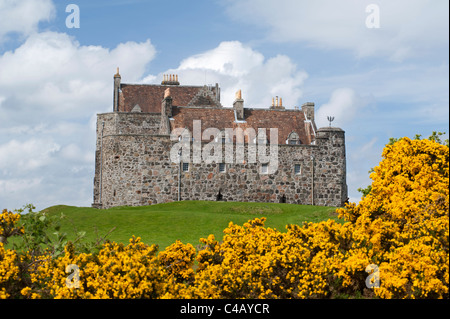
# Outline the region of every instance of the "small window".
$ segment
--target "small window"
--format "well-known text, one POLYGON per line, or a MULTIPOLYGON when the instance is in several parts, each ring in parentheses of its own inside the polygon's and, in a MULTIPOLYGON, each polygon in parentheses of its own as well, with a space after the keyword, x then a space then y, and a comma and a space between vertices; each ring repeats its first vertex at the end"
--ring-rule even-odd
POLYGON ((299 140, 299 135, 295 132, 291 132, 289 135, 287 140, 288 144, 293 145, 300 145, 301 143, 300 138, 299 140))
POLYGON ((261 167, 261 174, 268 174, 268 164, 262 164, 261 167))
POLYGON ((224 163, 219 163, 219 172, 223 173, 226 172, 226 164, 224 163))
POLYGON ((183 172, 188 172, 189 170, 189 163, 182 163, 182 168, 183 172))
POLYGON ((216 142, 220 142, 220 140, 222 144, 226 144, 231 142, 231 140, 228 136, 227 132, 226 131, 222 131, 216 136, 215 140, 216 142))
POLYGON ((299 164, 295 164, 294 167, 294 174, 297 175, 301 174, 301 165, 299 164))
POLYGON ((178 138, 179 141, 184 142, 190 142, 188 141, 192 140, 194 139, 190 137, 185 135, 180 135, 178 138))
POLYGON ((255 143, 257 143, 261 145, 266 145, 270 143, 269 139, 263 138, 254 138, 253 141, 253 143, 257 144, 255 143))

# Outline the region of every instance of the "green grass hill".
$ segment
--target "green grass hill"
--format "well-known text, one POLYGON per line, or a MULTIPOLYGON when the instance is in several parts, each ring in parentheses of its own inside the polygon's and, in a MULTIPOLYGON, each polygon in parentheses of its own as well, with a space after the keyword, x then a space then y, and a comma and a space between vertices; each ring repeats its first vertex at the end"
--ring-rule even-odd
POLYGON ((284 231, 287 224, 301 224, 306 221, 316 222, 331 219, 338 220, 335 207, 325 207, 305 205, 265 203, 197 201, 182 201, 155 205, 136 207, 118 207, 102 210, 86 207, 79 207, 59 205, 47 208, 43 210, 50 215, 59 215, 63 213, 65 217, 61 221, 61 232, 67 232, 69 240, 75 238, 76 232, 85 231, 87 240, 93 240, 99 236, 104 236, 108 234, 106 238, 117 242, 127 243, 133 235, 141 237, 142 241, 148 244, 158 244, 163 249, 177 240, 197 246, 201 237, 206 237, 210 234, 214 234, 218 240, 223 237, 223 231, 231 221, 236 224, 242 224, 255 217, 267 217, 266 226, 284 231), (107 233, 114 228, 113 232, 107 233))

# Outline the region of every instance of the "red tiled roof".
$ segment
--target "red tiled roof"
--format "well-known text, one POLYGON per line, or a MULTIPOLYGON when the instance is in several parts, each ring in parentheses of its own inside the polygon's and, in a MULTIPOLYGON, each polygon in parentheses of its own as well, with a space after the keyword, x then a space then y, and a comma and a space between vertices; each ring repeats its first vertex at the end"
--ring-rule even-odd
POLYGON ((201 120, 201 132, 210 127, 222 130, 229 128, 235 129, 239 127, 243 130, 249 128, 253 128, 257 134, 259 128, 267 128, 266 134, 270 142, 270 133, 269 128, 278 128, 278 144, 285 144, 288 137, 293 130, 298 134, 302 144, 311 144, 311 137, 306 130, 304 112, 296 110, 279 110, 257 109, 244 109, 245 123, 236 122, 233 108, 222 108, 220 109, 206 108, 173 107, 172 111, 173 117, 173 121, 171 121, 171 129, 178 128, 188 128, 191 133, 193 132, 193 120, 201 120))
MULTIPOLYGON (((175 106, 187 106, 188 104, 203 87, 201 86, 185 86, 163 85, 149 85, 144 84, 140 85, 136 84, 121 84, 121 98, 119 106, 119 112, 129 112, 138 104, 143 112, 157 113, 161 112, 161 102, 164 97, 164 92, 168 87, 170 89, 173 100, 172 104, 175 106)), ((215 87, 211 89, 215 92, 215 87)))
MULTIPOLYGON (((278 128, 278 144, 285 144, 287 139, 291 132, 296 132, 299 136, 300 140, 302 144, 310 144, 314 138, 314 135, 309 127, 309 124, 305 125, 305 116, 303 111, 298 110, 280 109, 260 109, 244 108, 244 116, 245 122, 239 121, 235 122, 234 108, 222 108, 220 104, 214 106, 211 102, 211 96, 198 94, 204 87, 198 86, 121 84, 121 89, 119 107, 119 112, 130 112, 138 104, 141 111, 148 113, 160 113, 165 90, 170 87, 170 95, 172 99, 172 110, 173 120, 170 121, 171 125, 171 129, 178 128, 188 128, 193 133, 193 120, 201 120, 202 130, 210 127, 222 130, 226 128, 230 128, 234 129, 238 127, 244 130, 248 128, 253 128, 257 134, 259 128, 278 128), (197 105, 197 104, 209 103, 209 106, 197 105)), ((209 89, 215 94, 217 88, 213 87, 209 89)), ((270 142, 270 131, 267 129, 266 133, 270 142)))

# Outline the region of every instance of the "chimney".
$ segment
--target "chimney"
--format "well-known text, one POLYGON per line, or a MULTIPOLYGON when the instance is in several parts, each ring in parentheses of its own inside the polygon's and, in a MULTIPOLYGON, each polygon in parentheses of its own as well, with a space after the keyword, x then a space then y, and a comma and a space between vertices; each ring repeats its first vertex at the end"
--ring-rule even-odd
POLYGON ((238 90, 236 93, 235 100, 233 103, 233 108, 235 111, 237 121, 238 120, 243 121, 244 119, 244 101, 242 98, 241 90, 238 90))
POLYGON ((163 77, 163 82, 162 80, 161 85, 180 85, 179 81, 178 80, 178 75, 174 74, 164 74, 163 77))
POLYGON ((305 113, 308 120, 314 121, 314 108, 315 106, 313 102, 307 102, 303 104, 301 108, 304 113, 305 113))
POLYGON ((113 110, 114 112, 118 112, 119 110, 119 93, 121 82, 121 77, 119 73, 119 67, 117 67, 117 72, 114 76, 114 83, 113 102, 113 110))
POLYGON ((277 96, 274 99, 272 96, 272 104, 270 108, 269 109, 283 110, 285 109, 282 104, 282 98, 277 96))
POLYGON ((220 102, 220 88, 218 83, 216 83, 215 86, 215 91, 216 101, 220 102))
POLYGON ((162 100, 161 111, 161 112, 163 116, 172 117, 172 99, 171 95, 170 88, 167 88, 164 93, 164 99, 162 100))

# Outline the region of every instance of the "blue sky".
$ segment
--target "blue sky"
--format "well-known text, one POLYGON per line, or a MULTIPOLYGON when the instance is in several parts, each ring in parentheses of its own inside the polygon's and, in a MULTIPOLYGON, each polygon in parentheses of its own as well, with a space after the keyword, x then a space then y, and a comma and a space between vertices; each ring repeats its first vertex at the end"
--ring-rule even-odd
POLYGON ((67 1, 45 0, 0 0, 0 208, 15 209, 32 202, 39 209, 58 204, 89 206, 92 201, 96 113, 110 111, 112 107, 112 76, 119 65, 123 82, 159 83, 164 73, 178 73, 181 84, 199 85, 219 83, 222 88, 222 104, 230 107, 235 91, 241 88, 246 107, 268 107, 274 95, 282 96, 285 107, 290 108, 308 102, 315 102, 317 126, 327 125, 326 115, 336 116, 333 123, 346 131, 348 189, 351 201, 359 201, 360 195, 356 189, 371 184, 367 171, 380 161, 383 147, 391 137, 429 135, 434 131, 449 132, 449 99, 448 0, 388 0, 327 0, 305 1, 282 0, 168 1, 135 0, 67 1), (80 9, 80 28, 66 28, 66 7, 75 3, 80 9), (370 3, 379 7, 380 28, 368 28, 365 21, 373 12, 365 12, 370 3))

